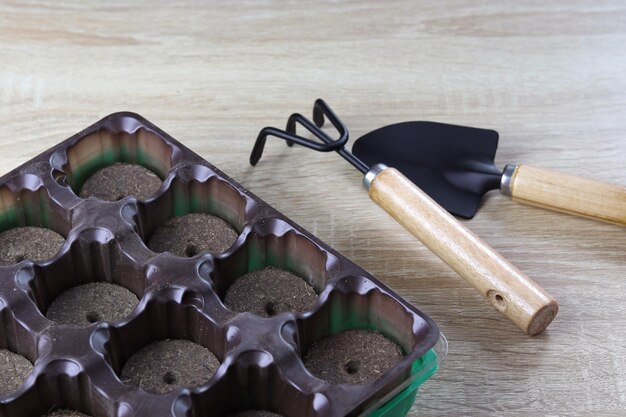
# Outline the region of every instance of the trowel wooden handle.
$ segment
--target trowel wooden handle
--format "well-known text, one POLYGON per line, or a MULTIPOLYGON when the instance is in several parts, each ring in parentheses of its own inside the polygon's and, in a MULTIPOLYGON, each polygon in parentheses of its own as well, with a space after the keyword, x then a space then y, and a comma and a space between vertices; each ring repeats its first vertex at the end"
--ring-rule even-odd
POLYGON ((626 225, 626 187, 610 184, 566 174, 556 171, 522 165, 513 168, 510 177, 509 191, 515 201, 522 203, 617 224, 626 225))
POLYGON ((557 314, 558 305, 555 299, 537 284, 514 266, 442 208, 396 169, 377 165, 367 175, 364 183, 371 199, 384 209, 400 223, 484 296, 500 311, 526 333, 532 335, 538 334, 548 326, 557 314))

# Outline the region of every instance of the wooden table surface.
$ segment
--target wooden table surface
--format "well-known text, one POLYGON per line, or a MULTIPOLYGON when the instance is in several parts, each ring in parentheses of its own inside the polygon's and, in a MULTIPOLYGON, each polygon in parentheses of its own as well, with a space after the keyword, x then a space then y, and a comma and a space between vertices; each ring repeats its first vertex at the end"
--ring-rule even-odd
POLYGON ((465 224, 547 289, 560 301, 560 314, 545 334, 528 338, 489 305, 474 290, 374 204, 360 187, 361 175, 335 154, 319 154, 270 139, 261 163, 253 169, 247 159, 258 130, 267 125, 282 126, 291 112, 309 113, 315 97, 323 97, 347 123, 354 138, 384 124, 409 120, 430 120, 497 129, 501 135, 497 165, 521 162, 626 185, 626 5, 620 1, 451 1, 281 2, 275 1, 169 2, 57 2, 35 1, 3 1, 0 5, 0 165, 4 173, 111 112, 126 110, 138 112, 224 170, 255 193, 388 284, 436 320, 449 342, 449 353, 439 373, 422 388, 410 416, 494 415, 623 415, 626 405, 626 228, 519 205, 494 192, 487 196, 477 217, 465 224))

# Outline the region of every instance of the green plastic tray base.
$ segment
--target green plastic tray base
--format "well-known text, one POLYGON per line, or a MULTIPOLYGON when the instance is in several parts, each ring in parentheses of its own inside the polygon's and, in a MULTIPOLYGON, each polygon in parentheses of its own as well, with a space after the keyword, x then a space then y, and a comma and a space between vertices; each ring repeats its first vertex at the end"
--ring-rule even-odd
POLYGON ((409 412, 416 398, 418 389, 427 380, 436 372, 439 366, 438 357, 434 349, 431 349, 413 363, 412 370, 412 377, 407 381, 408 385, 384 404, 375 410, 363 415, 367 417, 403 417, 409 412))

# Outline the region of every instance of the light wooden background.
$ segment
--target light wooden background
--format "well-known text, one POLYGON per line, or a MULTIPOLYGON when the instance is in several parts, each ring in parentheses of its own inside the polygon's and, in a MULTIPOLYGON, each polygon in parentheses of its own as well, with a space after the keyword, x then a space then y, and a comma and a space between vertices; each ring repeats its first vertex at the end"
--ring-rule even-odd
POLYGON ((257 130, 267 125, 282 126, 292 111, 309 112, 315 98, 323 96, 350 127, 353 138, 388 123, 410 120, 431 120, 497 129, 501 135, 497 164, 522 162, 626 185, 626 5, 621 1, 505 1, 230 2, 76 2, 37 1, 3 1, 0 5, 0 167, 4 173, 111 112, 126 110, 138 112, 230 174, 248 188, 387 283, 435 319, 450 342, 450 352, 440 372, 424 386, 410 416, 624 415, 626 407, 626 232, 624 228, 518 205, 497 194, 489 195, 477 217, 466 224, 560 300, 561 313, 545 334, 534 338, 525 337, 443 264, 367 198, 360 186, 361 176, 336 155, 315 153, 270 140, 260 166, 251 169, 247 161, 257 130))

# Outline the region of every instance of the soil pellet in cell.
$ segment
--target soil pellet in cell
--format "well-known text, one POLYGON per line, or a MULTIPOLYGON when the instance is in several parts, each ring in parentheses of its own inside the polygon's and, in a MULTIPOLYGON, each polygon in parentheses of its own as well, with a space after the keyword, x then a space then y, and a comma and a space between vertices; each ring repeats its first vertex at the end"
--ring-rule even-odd
POLYGON ((363 384, 377 380, 387 371, 399 362, 404 356, 399 346, 379 333, 365 330, 349 330, 328 336, 314 343, 309 349, 304 359, 305 366, 312 374, 333 384, 363 384))
POLYGON ((133 311, 139 300, 136 295, 125 288, 114 284, 98 282, 76 286, 62 293, 51 303, 46 314, 49 319, 62 324, 81 327, 85 327, 99 321, 114 322, 125 318, 133 311))
POLYGON ((242 412, 228 416, 231 417, 282 417, 281 415, 274 413, 266 411, 253 410, 249 410, 249 411, 242 412))
POLYGON ((68 410, 58 410, 44 416, 45 417, 91 417, 87 415, 76 411, 68 410))
POLYGON ((186 340, 165 340, 150 344, 137 352, 127 361, 121 372, 121 379, 128 384, 141 387, 146 391, 157 394, 164 394, 180 387, 197 387, 209 381, 221 363, 210 350, 196 343, 186 340))
POLYGON ((236 240, 238 235, 234 228, 227 222, 218 217, 204 213, 192 213, 171 219, 158 228, 153 234, 148 244, 149 248, 153 251, 159 253, 167 251, 182 257, 190 257, 202 252, 220 253, 231 247, 236 240))
POLYGON ((13 265, 23 260, 42 261, 52 258, 60 249, 65 241, 65 238, 52 230, 38 227, 19 227, 0 232, 0 265, 3 266, 13 265))
POLYGON ((0 349, 0 395, 5 395, 13 392, 19 388, 33 370, 33 366, 30 361, 22 356, 5 349, 0 349))
POLYGON ((298 312, 305 311, 311 308, 317 299, 317 295, 313 287, 302 278, 284 270, 270 266, 251 272, 237 279, 227 291, 224 300, 226 306, 236 312, 251 312, 263 317, 270 317, 283 312, 298 312))
POLYGON ((86 180, 79 194, 81 198, 95 197, 101 200, 110 201, 117 201, 127 196, 133 196, 141 200, 144 200, 153 195, 162 185, 162 181, 154 172, 140 165, 124 163, 118 163, 104 168, 97 171, 86 180))

